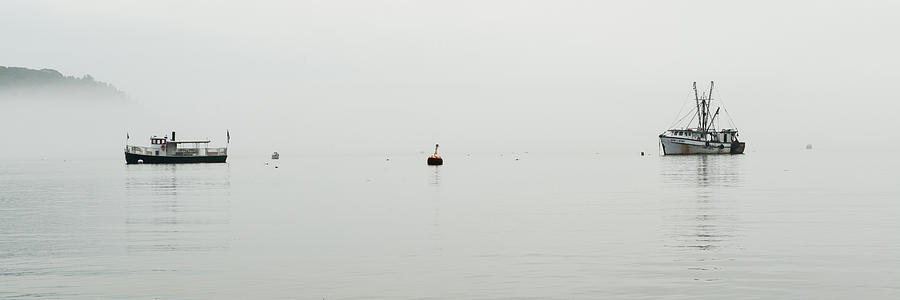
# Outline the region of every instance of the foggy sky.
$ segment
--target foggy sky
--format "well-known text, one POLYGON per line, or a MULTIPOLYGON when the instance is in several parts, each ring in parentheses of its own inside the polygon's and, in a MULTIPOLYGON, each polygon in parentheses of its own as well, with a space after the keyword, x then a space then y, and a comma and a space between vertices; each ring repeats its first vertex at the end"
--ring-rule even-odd
POLYGON ((1 155, 87 153, 120 154, 125 130, 132 134, 132 144, 147 144, 146 136, 178 130, 180 137, 210 138, 223 143, 225 129, 232 131, 231 154, 262 155, 274 151, 285 153, 419 153, 440 142, 445 156, 484 152, 657 152, 657 135, 671 125, 690 94, 693 80, 703 88, 712 80, 748 144, 747 152, 798 149, 811 142, 818 149, 859 150, 862 141, 877 141, 879 148, 897 149, 898 142, 888 136, 899 127, 896 85, 900 66, 898 34, 900 2, 894 1, 427 1, 184 1, 14 1, 0 1, 0 65, 55 69, 69 76, 89 74, 130 94, 131 104, 109 108, 0 101, 0 122, 8 139, 23 139, 43 150, 59 144, 68 150, 25 151, 1 147, 1 155))

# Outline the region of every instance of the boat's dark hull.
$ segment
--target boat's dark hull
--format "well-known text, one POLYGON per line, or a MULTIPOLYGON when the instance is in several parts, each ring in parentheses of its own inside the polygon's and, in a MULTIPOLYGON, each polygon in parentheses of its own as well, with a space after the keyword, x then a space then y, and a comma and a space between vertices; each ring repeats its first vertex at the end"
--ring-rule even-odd
POLYGON ((745 143, 743 142, 732 142, 730 150, 730 154, 743 154, 745 146, 745 143))
POLYGON ((185 156, 181 157, 169 156, 162 156, 144 155, 128 153, 126 151, 125 156, 127 164, 137 164, 141 159, 140 163, 149 164, 168 164, 191 163, 225 163, 228 155, 216 156, 185 156))

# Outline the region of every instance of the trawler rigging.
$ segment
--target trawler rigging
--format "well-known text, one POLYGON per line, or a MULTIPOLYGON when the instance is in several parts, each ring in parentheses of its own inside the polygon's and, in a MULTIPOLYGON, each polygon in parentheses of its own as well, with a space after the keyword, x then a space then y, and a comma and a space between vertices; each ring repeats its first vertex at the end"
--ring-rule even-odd
POLYGON ((697 88, 695 81, 693 87, 695 107, 683 117, 671 128, 659 135, 660 141, 664 155, 705 154, 742 154, 746 143, 738 141, 738 130, 734 128, 726 128, 720 129, 715 125, 720 115, 720 111, 724 106, 716 107, 715 111, 711 113, 711 107, 714 82, 710 82, 709 92, 701 94, 697 88), (690 115, 691 119, 681 127, 677 127, 678 123, 690 115))

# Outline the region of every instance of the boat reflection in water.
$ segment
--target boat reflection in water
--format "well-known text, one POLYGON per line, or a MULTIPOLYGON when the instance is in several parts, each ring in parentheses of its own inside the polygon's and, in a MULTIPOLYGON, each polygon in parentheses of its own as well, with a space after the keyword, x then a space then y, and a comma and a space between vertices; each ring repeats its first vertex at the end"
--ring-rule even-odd
POLYGON ((697 156, 686 156, 664 157, 661 162, 661 172, 663 183, 672 192, 666 193, 672 197, 666 199, 667 205, 674 213, 668 217, 663 230, 670 239, 670 243, 667 247, 675 250, 677 259, 674 263, 679 266, 688 269, 694 280, 715 281, 721 279, 720 271, 733 261, 740 249, 740 221, 736 213, 738 204, 736 194, 743 182, 741 171, 742 156, 718 156, 701 155, 697 156))
POLYGON ((134 253, 157 252, 182 252, 213 251, 227 248, 229 239, 227 230, 230 223, 230 173, 228 164, 204 164, 174 165, 164 164, 162 165, 150 165, 139 168, 126 168, 126 172, 124 205, 127 251, 134 253))

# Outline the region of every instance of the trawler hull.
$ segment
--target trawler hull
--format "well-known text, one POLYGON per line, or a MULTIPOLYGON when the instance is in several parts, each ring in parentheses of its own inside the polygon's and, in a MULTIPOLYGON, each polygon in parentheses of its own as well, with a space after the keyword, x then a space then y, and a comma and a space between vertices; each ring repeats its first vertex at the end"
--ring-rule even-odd
POLYGON ((697 140, 683 138, 664 136, 660 136, 660 140, 663 150, 664 155, 681 155, 704 154, 741 154, 744 152, 745 142, 716 142, 712 141, 708 142, 697 140))
POLYGON ((212 156, 167 156, 145 155, 131 153, 125 152, 126 164, 136 164, 140 163, 147 164, 169 164, 192 163, 225 163, 228 155, 212 156))

